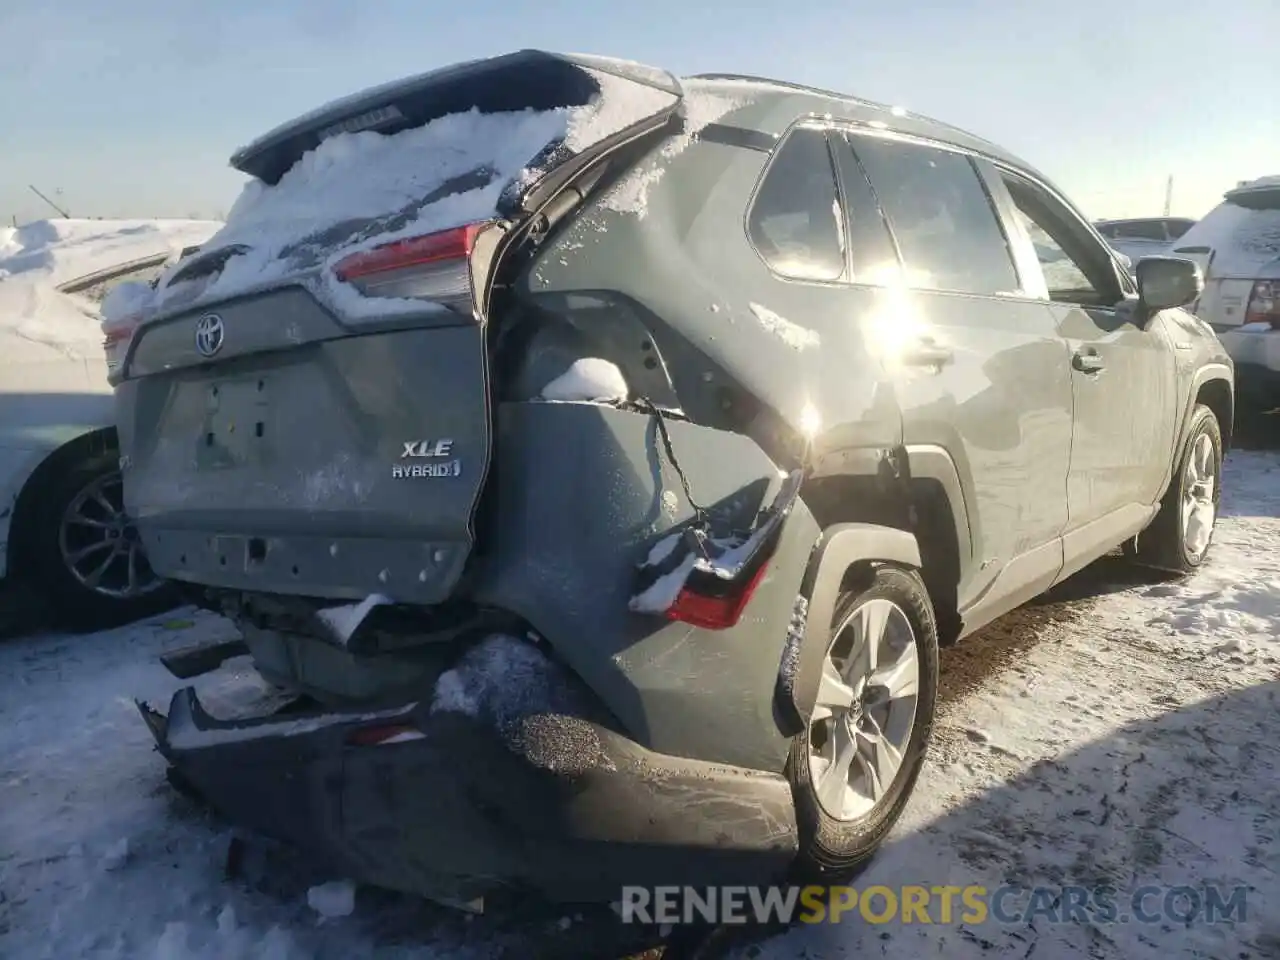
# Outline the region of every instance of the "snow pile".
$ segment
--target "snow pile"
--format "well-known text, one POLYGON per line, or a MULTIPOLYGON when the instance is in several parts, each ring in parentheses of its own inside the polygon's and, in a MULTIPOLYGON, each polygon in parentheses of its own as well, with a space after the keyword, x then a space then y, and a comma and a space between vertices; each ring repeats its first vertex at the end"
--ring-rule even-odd
MULTIPOLYGON (((419 301, 381 298, 372 307, 351 287, 336 280, 331 269, 342 258, 395 241, 495 218, 500 200, 511 185, 531 178, 530 165, 553 143, 577 152, 674 103, 672 95, 590 70, 603 92, 583 107, 483 115, 477 110, 445 116, 420 127, 388 135, 371 131, 337 134, 307 153, 273 186, 257 180, 248 182, 228 216, 226 226, 208 242, 208 251, 241 246, 217 275, 172 283, 173 272, 162 278, 145 308, 152 311, 206 302, 269 285, 298 271, 321 265, 325 293, 341 307, 357 314, 373 309, 381 313, 422 309, 419 301)), ((104 312, 109 318, 140 305, 135 297, 129 304, 113 303, 104 312)))
POLYGON ((324 883, 310 888, 307 893, 307 901, 309 906, 322 917, 326 919, 345 917, 353 913, 355 906, 355 885, 346 879, 324 883))
POLYGON ((0 228, 0 352, 7 360, 48 360, 60 357, 101 360, 103 356, 99 309, 89 298, 59 292, 57 286, 96 272, 155 255, 178 253, 183 247, 202 242, 221 225, 215 222, 180 220, 67 220, 44 220, 15 228, 0 228))
POLYGON ((36 278, 25 276, 15 276, 0 280, 0 355, 7 361, 47 361, 62 357, 74 359, 103 357, 102 334, 95 304, 83 297, 60 293, 52 286, 36 278))
POLYGON ((546 385, 541 392, 541 399, 548 401, 566 402, 603 401, 624 402, 630 393, 625 379, 617 366, 605 360, 597 358, 584 358, 574 362, 569 369, 546 385))
POLYGON ((186 247, 204 243, 222 226, 221 222, 194 220, 110 220, 58 219, 40 221, 19 227, 0 227, 0 280, 23 274, 33 274, 49 286, 57 286, 100 271, 151 256, 176 254, 186 247))

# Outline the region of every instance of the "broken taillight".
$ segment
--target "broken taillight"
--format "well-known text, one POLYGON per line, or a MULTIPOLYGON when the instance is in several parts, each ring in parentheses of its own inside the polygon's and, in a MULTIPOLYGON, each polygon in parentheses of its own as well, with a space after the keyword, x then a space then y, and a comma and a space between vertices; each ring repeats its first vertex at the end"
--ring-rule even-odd
POLYGON ((1268 323, 1273 329, 1280 330, 1280 280, 1259 280, 1253 284, 1246 309, 1245 322, 1249 324, 1256 323, 1268 323))
POLYGON ((761 562, 759 567, 743 584, 723 583, 716 584, 713 578, 707 578, 701 583, 695 583, 692 577, 686 583, 665 615, 668 620, 685 623, 705 629, 716 630, 727 629, 736 625, 767 570, 767 562, 761 562))
POLYGON ((360 728, 351 732, 346 739, 347 744, 354 746, 377 746, 424 739, 425 735, 415 727, 407 724, 392 724, 360 728))
POLYGON ((371 297, 424 300, 440 304, 464 314, 471 314, 474 302, 471 266, 471 258, 477 236, 488 226, 489 222, 474 223, 427 235, 399 240, 353 254, 339 261, 334 268, 336 278, 355 287, 364 295, 371 297))

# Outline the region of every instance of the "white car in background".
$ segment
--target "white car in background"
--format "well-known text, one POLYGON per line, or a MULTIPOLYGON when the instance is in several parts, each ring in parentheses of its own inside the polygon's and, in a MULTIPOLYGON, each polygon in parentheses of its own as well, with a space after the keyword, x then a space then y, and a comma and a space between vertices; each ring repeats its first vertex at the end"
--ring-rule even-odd
POLYGON ((167 264, 211 236, 222 224, 208 221, 106 221, 65 219, 0 229, 0 576, 10 590, 39 596, 61 626, 95 627, 130 621, 173 605, 173 591, 152 573, 122 506, 113 391, 109 383, 98 304, 113 285, 126 280, 149 281, 167 264))
POLYGON ((1224 194, 1224 200, 1192 228, 1171 248, 1171 255, 1199 261, 1205 276, 1205 287, 1194 310, 1198 316, 1213 327, 1235 362, 1238 393, 1242 401, 1265 410, 1280 407, 1280 175, 1242 183, 1224 194))
POLYGON ((1095 221, 1094 226, 1112 248, 1123 254, 1134 264, 1144 257, 1164 254, 1196 223, 1195 219, 1174 217, 1158 217, 1154 218, 1135 218, 1095 221))

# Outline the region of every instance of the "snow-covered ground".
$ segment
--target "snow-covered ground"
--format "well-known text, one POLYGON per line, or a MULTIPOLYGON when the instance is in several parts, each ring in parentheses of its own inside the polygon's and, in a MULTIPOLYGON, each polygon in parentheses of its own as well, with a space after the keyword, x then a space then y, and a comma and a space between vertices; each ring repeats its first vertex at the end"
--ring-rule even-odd
MULTIPOLYGON (((1100 924, 864 925, 849 913, 839 925, 800 928, 743 953, 766 958, 947 957, 1092 958, 1260 958, 1280 956, 1280 750, 1275 737, 1280 676, 1280 452, 1236 451, 1226 466, 1224 511, 1209 567, 1183 583, 1158 582, 1108 559, 1039 603, 1004 619, 944 656, 943 708, 929 764, 904 820, 860 884, 1110 885, 1125 891, 1151 884, 1249 886, 1246 919, 1234 925, 1100 924)), ((224 620, 182 613, 121 630, 81 637, 47 636, 0 645, 0 955, 13 960, 96 958, 175 960, 484 956, 548 955, 528 945, 562 926, 552 921, 526 930, 510 917, 474 918, 364 889, 353 901, 341 878, 313 876, 286 852, 261 842, 250 843, 239 878, 225 879, 229 830, 171 792, 131 697, 164 703, 177 684, 154 659, 164 649, 230 631, 224 620)), ((555 955, 610 956, 582 942, 555 955)))

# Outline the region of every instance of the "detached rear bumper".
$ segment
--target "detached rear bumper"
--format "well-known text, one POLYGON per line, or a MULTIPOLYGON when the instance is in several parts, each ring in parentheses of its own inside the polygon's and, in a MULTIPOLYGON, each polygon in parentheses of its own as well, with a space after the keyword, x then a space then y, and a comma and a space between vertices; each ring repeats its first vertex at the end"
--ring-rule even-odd
POLYGON ((425 703, 377 713, 305 715, 242 721, 220 721, 207 714, 191 687, 174 695, 167 716, 138 704, 162 754, 197 791, 230 820, 306 849, 329 868, 368 883, 425 895, 475 896, 500 886, 529 886, 554 899, 584 902, 615 900, 624 885, 764 883, 780 879, 797 851, 796 824, 789 785, 782 776, 658 755, 594 723, 571 716, 536 714, 501 732, 464 713, 432 713, 425 703), (397 738, 377 745, 360 745, 373 729, 403 727, 397 738))

